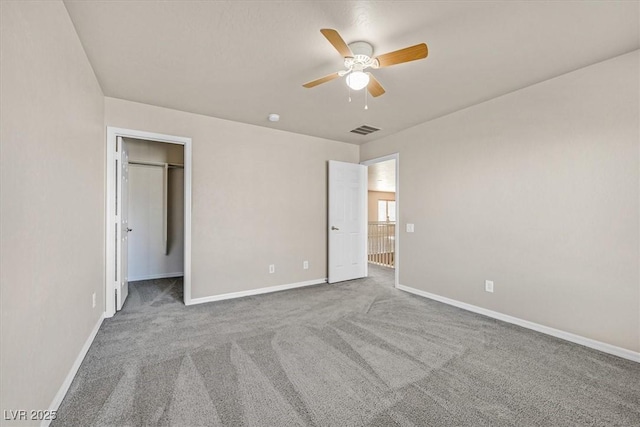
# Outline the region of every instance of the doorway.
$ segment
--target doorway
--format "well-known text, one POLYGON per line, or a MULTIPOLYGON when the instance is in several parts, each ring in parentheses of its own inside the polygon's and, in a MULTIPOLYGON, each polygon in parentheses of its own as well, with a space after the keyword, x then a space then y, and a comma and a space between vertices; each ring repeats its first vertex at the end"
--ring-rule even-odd
POLYGON ((399 156, 398 153, 362 162, 367 168, 367 261, 372 273, 381 272, 386 276, 392 271, 394 278, 394 287, 399 284, 399 229, 398 225, 399 211, 399 156))
POLYGON ((191 299, 191 139, 147 132, 107 127, 107 201, 106 246, 105 317, 111 317, 122 307, 129 293, 129 282, 175 277, 182 277, 182 300, 188 305, 191 299))

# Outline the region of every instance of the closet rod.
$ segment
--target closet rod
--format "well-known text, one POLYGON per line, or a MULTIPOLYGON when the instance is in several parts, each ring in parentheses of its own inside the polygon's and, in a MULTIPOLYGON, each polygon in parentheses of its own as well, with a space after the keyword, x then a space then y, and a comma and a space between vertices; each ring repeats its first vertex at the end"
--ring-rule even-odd
MULTIPOLYGON (((129 164, 143 165, 150 166, 165 167, 165 163, 158 162, 154 162, 136 161, 129 160, 129 164)), ((184 168, 184 164, 170 163, 166 163, 167 166, 171 168, 184 168)))

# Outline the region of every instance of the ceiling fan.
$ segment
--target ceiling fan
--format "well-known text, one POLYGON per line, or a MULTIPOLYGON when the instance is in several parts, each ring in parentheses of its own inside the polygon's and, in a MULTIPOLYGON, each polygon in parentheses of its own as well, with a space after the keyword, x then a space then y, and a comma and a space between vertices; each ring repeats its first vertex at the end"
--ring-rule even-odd
POLYGON ((366 87, 371 96, 378 97, 386 92, 378 80, 369 72, 363 71, 368 68, 375 69, 426 58, 428 54, 427 44, 423 43, 377 56, 372 58, 373 48, 371 44, 361 41, 354 42, 347 45, 338 32, 333 29, 320 29, 321 32, 340 54, 344 59, 345 70, 342 70, 304 84, 304 88, 310 88, 346 75, 346 84, 353 90, 360 90, 366 87))

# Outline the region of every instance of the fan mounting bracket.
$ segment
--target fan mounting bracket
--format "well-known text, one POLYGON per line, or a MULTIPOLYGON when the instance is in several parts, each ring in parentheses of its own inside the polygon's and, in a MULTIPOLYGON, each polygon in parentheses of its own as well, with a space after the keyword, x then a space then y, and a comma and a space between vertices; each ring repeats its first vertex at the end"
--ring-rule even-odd
POLYGON ((362 55, 366 56, 370 58, 373 56, 373 46, 367 42, 361 41, 358 41, 347 44, 354 56, 362 55))
POLYGON ((372 57, 373 53, 373 48, 371 44, 363 41, 357 41, 348 45, 354 56, 345 57, 344 62, 345 67, 349 70, 359 69, 360 70, 370 67, 377 68, 378 66, 378 61, 372 57))

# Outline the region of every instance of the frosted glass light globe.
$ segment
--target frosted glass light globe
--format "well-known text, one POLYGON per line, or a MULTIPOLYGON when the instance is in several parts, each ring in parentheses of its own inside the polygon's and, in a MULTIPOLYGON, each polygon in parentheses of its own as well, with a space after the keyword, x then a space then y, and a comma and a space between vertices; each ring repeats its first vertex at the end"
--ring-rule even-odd
POLYGON ((346 82, 349 87, 354 90, 360 90, 364 88, 368 85, 370 79, 368 74, 361 71, 353 71, 346 76, 346 82))

